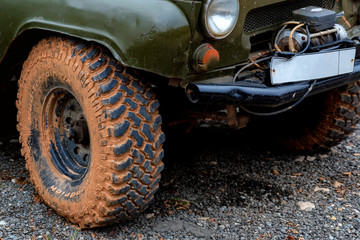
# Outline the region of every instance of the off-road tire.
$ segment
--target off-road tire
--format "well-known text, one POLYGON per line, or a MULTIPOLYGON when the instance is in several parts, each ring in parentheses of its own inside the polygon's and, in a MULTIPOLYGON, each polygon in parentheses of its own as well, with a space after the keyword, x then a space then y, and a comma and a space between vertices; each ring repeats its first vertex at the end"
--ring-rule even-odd
MULTIPOLYGON (((74 40, 54 37, 41 40, 32 50, 23 66, 19 86, 17 105, 18 111, 18 129, 22 146, 22 154, 25 158, 30 177, 38 193, 46 204, 70 221, 77 224, 82 228, 90 228, 102 226, 121 220, 129 220, 145 209, 151 201, 159 186, 160 173, 163 169, 163 154, 162 145, 165 138, 161 128, 162 121, 158 111, 159 104, 149 86, 142 83, 134 72, 124 67, 100 47, 95 44, 74 40), (62 143, 74 141, 66 140, 64 134, 60 134, 64 120, 62 114, 65 103, 70 97, 72 102, 77 102, 85 117, 89 136, 89 145, 90 157, 82 159, 87 163, 77 172, 78 166, 74 167, 71 158, 75 153, 69 153, 71 146, 64 150, 62 143), (63 97, 56 100, 59 94, 63 97)), ((84 142, 76 143, 85 146, 84 142)))
POLYGON ((339 88, 309 99, 304 105, 287 115, 281 116, 282 120, 278 122, 277 127, 280 131, 280 140, 289 150, 309 151, 326 150, 342 141, 352 134, 360 120, 360 105, 359 101, 360 95, 359 81, 345 87, 339 88))

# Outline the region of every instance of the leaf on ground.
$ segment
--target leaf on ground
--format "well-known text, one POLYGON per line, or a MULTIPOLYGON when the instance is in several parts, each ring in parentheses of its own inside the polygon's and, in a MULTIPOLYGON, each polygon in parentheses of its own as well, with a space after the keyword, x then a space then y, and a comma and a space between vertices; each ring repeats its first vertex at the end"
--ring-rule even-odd
POLYGON ((9 171, 4 171, 2 172, 1 172, 0 176, 0 180, 11 180, 16 177, 9 175, 11 174, 7 172, 9 171))
POLYGON ((345 193, 345 189, 336 189, 336 192, 340 194, 340 195, 344 195, 345 193))
POLYGON ((21 178, 16 179, 16 183, 22 185, 28 184, 27 178, 23 177, 19 177, 21 178))
POLYGON ((281 174, 277 171, 279 170, 273 169, 272 169, 272 173, 277 176, 281 174))
POLYGON ((166 200, 164 203, 165 207, 167 208, 174 207, 178 210, 189 209, 190 205, 190 202, 188 200, 184 199, 173 199, 169 200, 166 200))
POLYGON ((181 199, 179 202, 179 206, 175 209, 181 210, 182 209, 189 209, 190 205, 190 202, 189 201, 185 199, 181 199))
POLYGON ((333 187, 338 188, 342 186, 343 184, 337 181, 333 182, 332 186, 333 184, 333 187))
POLYGON ((170 181, 163 184, 162 185, 163 187, 167 187, 168 186, 174 182, 174 179, 171 179, 170 181))
POLYGON ((40 196, 38 194, 34 194, 34 198, 33 196, 34 202, 35 202, 39 203, 43 201, 42 200, 40 196))
POLYGON ((294 173, 293 176, 303 176, 303 173, 294 173))

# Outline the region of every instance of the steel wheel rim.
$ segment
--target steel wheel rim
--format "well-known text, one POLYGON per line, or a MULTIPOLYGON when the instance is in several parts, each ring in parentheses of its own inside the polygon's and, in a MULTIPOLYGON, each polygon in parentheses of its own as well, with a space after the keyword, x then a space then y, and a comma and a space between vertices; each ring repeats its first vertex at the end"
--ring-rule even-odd
POLYGON ((43 121, 42 128, 45 140, 44 143, 49 145, 51 163, 62 176, 67 178, 71 181, 75 182, 84 178, 88 171, 91 159, 90 153, 91 148, 90 143, 90 137, 87 122, 82 108, 80 104, 73 94, 68 90, 64 88, 55 88, 47 94, 45 102, 43 106, 43 121))

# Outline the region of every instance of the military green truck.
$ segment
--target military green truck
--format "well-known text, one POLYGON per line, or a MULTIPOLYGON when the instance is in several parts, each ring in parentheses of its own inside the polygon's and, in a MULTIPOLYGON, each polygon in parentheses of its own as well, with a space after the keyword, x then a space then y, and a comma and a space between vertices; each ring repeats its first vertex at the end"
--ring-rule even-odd
POLYGON ((91 228, 133 218, 147 207, 159 187, 160 173, 163 169, 163 145, 165 138, 162 127, 178 124, 190 126, 201 120, 226 121, 232 128, 242 128, 249 124, 274 129, 281 135, 285 146, 295 150, 312 150, 328 148, 340 142, 353 132, 360 119, 360 105, 359 18, 360 2, 356 0, 146 0, 99 1, 33 0, 0 0, 0 30, 1 86, 7 86, 7 81, 17 81, 18 89, 16 105, 18 110, 17 118, 23 155, 33 184, 44 202, 67 219, 83 228, 91 228))

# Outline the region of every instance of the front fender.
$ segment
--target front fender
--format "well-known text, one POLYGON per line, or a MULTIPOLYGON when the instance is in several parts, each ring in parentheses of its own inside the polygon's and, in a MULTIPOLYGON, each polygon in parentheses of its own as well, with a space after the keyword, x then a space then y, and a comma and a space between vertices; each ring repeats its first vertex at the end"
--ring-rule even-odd
POLYGON ((43 29, 57 32, 97 42, 107 47, 117 59, 121 61, 124 65, 170 77, 184 78, 188 68, 188 51, 191 38, 191 30, 186 17, 176 5, 167 0, 89 0, 85 1, 63 0, 54 0, 50 1, 40 0, 2 0, 1 4, 0 25, 0 57, 2 57, 11 41, 27 29, 43 29))

